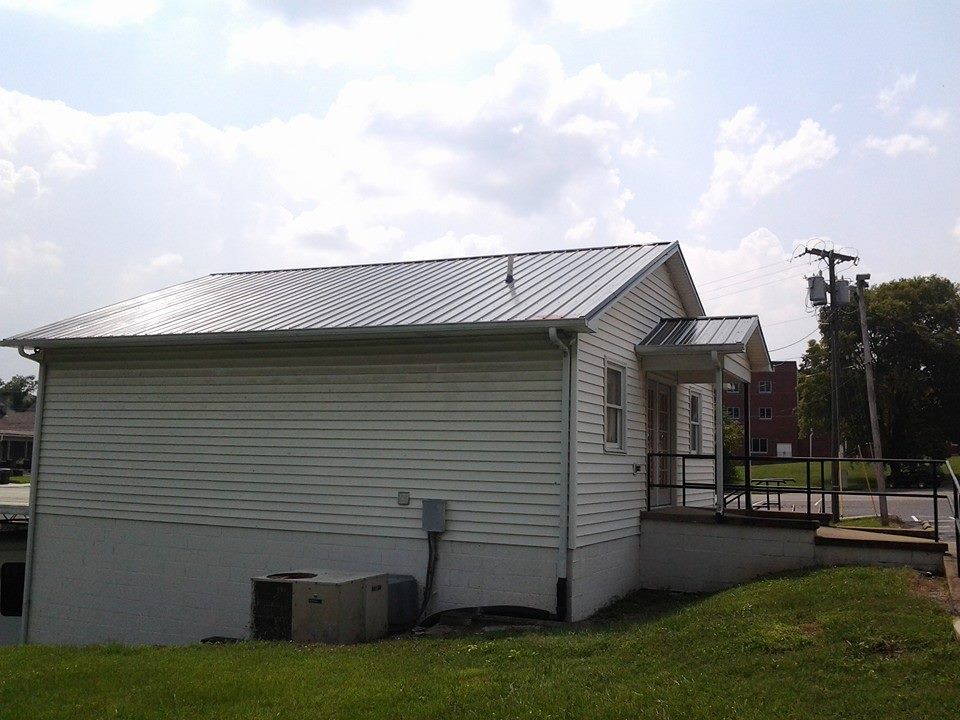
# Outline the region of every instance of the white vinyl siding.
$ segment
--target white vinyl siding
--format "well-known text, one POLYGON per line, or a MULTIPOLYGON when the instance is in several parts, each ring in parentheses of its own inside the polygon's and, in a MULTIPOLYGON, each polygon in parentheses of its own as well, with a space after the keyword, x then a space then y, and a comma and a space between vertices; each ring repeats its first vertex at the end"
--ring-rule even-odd
MULTIPOLYGON (((579 335, 576 357, 576 493, 572 519, 574 548, 638 534, 639 515, 645 504, 646 387, 634 346, 663 318, 687 315, 667 268, 663 266, 623 297, 603 315, 596 333, 579 335), (604 441, 604 374, 607 363, 614 363, 625 368, 625 452, 621 454, 607 452, 604 441), (634 463, 641 464, 641 472, 634 473, 634 463)), ((702 415, 703 453, 713 452, 713 389, 711 385, 681 385, 676 388, 677 452, 689 452, 689 392, 697 392, 703 399, 702 415)), ((688 465, 688 479, 704 483, 712 480, 712 464, 699 461, 688 465)), ((713 500, 710 491, 688 493, 688 502, 708 504, 713 500)), ((671 383, 670 375, 658 375, 655 379, 671 383)))
POLYGON ((115 351, 51 352, 46 383, 38 490, 38 513, 245 527, 259 527, 396 538, 422 538, 419 499, 447 499, 448 540, 556 547, 559 505, 561 360, 545 333, 540 337, 409 340, 375 343, 115 351), (411 492, 411 505, 397 505, 399 491, 411 492))

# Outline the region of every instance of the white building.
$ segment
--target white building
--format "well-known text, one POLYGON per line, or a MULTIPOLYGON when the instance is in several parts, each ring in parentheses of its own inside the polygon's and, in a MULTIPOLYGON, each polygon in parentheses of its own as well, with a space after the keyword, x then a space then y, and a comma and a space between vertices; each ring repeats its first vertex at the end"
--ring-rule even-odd
MULTIPOLYGON (((249 622, 249 577, 308 566, 412 574, 424 583, 428 545, 419 514, 423 498, 446 500, 446 531, 440 536, 436 583, 428 611, 465 606, 509 605, 536 608, 566 619, 581 619, 639 584, 639 514, 647 506, 646 453, 651 450, 714 454, 717 378, 749 380, 750 369, 767 369, 769 361, 756 318, 702 319, 704 311, 678 245, 667 243, 460 259, 209 276, 5 339, 39 361, 41 377, 23 630, 29 643, 187 643, 211 635, 244 636, 249 622)), ((687 478, 715 482, 713 460, 686 462, 687 478)), ((651 488, 652 504, 673 503, 671 488, 651 488)), ((657 460, 664 483, 672 479, 666 460, 657 460)), ((699 502, 714 504, 714 492, 701 488, 699 502)))

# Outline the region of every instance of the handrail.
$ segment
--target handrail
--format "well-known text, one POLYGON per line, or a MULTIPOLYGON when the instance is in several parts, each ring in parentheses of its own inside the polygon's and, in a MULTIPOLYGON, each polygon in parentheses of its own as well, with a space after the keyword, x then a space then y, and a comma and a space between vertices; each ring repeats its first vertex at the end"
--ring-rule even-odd
POLYGON ((943 462, 946 466, 952 482, 953 506, 953 515, 955 538, 954 552, 956 557, 957 569, 958 575, 960 575, 960 483, 948 459, 943 462))
MULTIPOLYGON (((772 457, 732 456, 731 460, 742 462, 746 465, 759 464, 780 464, 803 462, 806 467, 806 481, 804 485, 784 487, 782 491, 806 495, 806 516, 813 517, 812 496, 818 493, 825 508, 827 493, 834 498, 835 507, 841 496, 916 498, 931 498, 933 505, 934 540, 940 541, 939 514, 939 503, 941 499, 950 499, 950 495, 940 494, 939 482, 933 484, 932 492, 915 492, 868 490, 852 490, 826 486, 825 465, 832 462, 854 462, 858 459, 846 457, 812 457, 782 456, 772 457), (811 474, 811 464, 820 464, 820 487, 813 486, 811 474)), ((680 488, 682 495, 682 505, 686 507, 686 493, 688 488, 710 490, 716 490, 715 483, 687 482, 686 460, 715 460, 715 455, 668 452, 655 452, 646 454, 647 481, 646 486, 646 506, 649 511, 651 502, 651 488, 680 488), (651 463, 654 458, 680 459, 682 483, 651 482, 651 463)), ((872 460, 879 463, 913 465, 929 465, 934 473, 941 463, 946 465, 951 481, 954 529, 958 551, 957 566, 960 574, 960 482, 948 461, 942 459, 922 458, 877 458, 872 460)), ((756 489, 748 474, 745 484, 725 484, 725 500, 745 494, 749 497, 752 490, 756 489)), ((675 468, 670 472, 675 477, 675 468)), ((770 489, 768 483, 764 490, 770 489)))

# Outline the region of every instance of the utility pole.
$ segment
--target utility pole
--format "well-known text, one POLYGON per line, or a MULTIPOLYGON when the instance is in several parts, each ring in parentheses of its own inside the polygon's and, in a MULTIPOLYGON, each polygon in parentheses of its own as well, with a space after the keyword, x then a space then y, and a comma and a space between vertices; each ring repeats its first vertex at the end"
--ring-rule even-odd
MULTIPOLYGON (((831 457, 837 458, 839 450, 839 373, 838 320, 840 306, 836 273, 836 263, 841 262, 855 262, 858 258, 833 251, 816 248, 807 248, 803 254, 819 257, 827 262, 830 298, 829 331, 829 341, 831 372, 831 457)), ((839 495, 835 492, 831 495, 832 517, 835 522, 840 520, 840 512, 839 495)), ((831 463, 831 488, 836 489, 839 477, 839 462, 835 459, 831 463)))
MULTIPOLYGON (((882 493, 886 491, 884 470, 883 463, 878 461, 883 456, 878 417, 875 390, 874 365, 867 323, 866 296, 867 280, 871 278, 869 274, 858 274, 856 278, 857 284, 857 294, 861 329, 869 415, 871 427, 874 462, 873 467, 878 491, 882 493)), ((888 508, 886 495, 880 494, 879 499, 879 504, 881 523, 885 526, 889 524, 888 508)))

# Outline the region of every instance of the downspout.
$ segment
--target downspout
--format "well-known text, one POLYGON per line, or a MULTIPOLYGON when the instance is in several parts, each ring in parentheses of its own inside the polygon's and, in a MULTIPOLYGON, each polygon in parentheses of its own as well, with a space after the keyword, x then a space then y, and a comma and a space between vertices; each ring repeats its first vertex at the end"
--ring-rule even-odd
POLYGON ((31 460, 31 476, 28 511, 28 529, 25 559, 25 570, 20 638, 20 644, 27 644, 31 602, 31 593, 33 562, 37 518, 36 511, 39 469, 39 454, 44 402, 44 390, 46 374, 46 366, 42 351, 36 350, 32 353, 26 353, 23 347, 19 347, 18 352, 22 356, 39 364, 33 445, 31 460))
POLYGON ((725 508, 723 472, 724 474, 723 451, 723 416, 722 397, 723 383, 723 356, 715 351, 711 351, 711 358, 715 367, 714 409, 715 437, 714 441, 715 445, 716 491, 716 517, 718 521, 722 520, 725 508))
POLYGON ((567 598, 568 586, 568 570, 567 565, 569 521, 570 457, 571 369, 571 348, 561 340, 555 327, 549 327, 548 332, 549 340, 562 352, 561 395, 561 463, 559 495, 558 539, 556 565, 557 578, 556 619, 562 621, 566 620, 569 611, 567 598))

